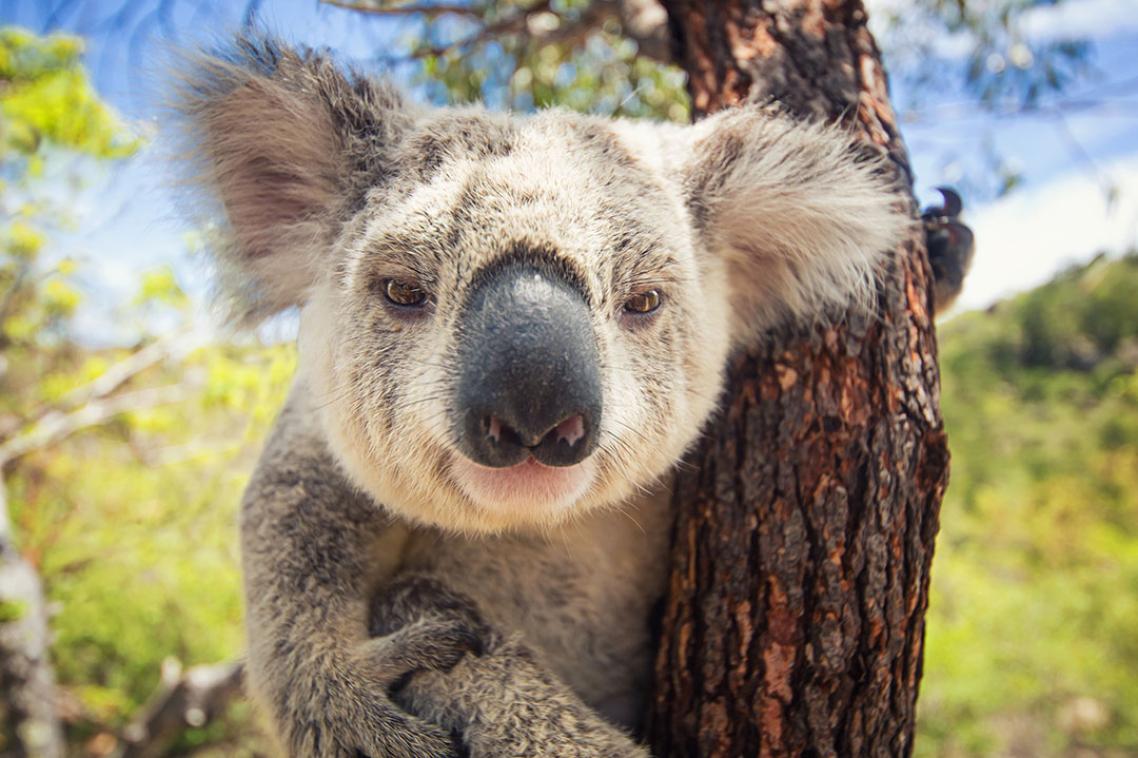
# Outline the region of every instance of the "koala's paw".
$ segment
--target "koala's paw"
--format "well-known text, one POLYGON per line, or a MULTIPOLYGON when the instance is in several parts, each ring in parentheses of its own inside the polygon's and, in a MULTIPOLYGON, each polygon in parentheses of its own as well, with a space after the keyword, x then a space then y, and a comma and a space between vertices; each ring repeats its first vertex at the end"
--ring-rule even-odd
POLYGON ((286 737, 289 755, 382 758, 448 758, 465 754, 460 736, 452 728, 396 703, 391 693, 399 691, 414 674, 449 670, 470 653, 481 653, 491 635, 470 602, 429 580, 413 578, 393 584, 373 608, 372 637, 337 656, 323 667, 323 673, 307 682, 293 676, 278 721, 286 737))
POLYGON ((648 752, 582 702, 569 687, 543 666, 535 654, 516 638, 494 639, 480 657, 468 656, 450 669, 418 672, 392 695, 405 708, 460 735, 472 758, 647 758, 648 752))
POLYGON ((433 758, 458 758, 464 754, 460 740, 449 730, 411 715, 391 701, 386 695, 356 681, 325 680, 314 694, 304 694, 304 688, 291 692, 300 707, 284 710, 279 719, 286 754, 298 758, 417 758, 424 755, 433 758))
POLYGON ((409 676, 421 671, 447 671, 469 653, 478 655, 482 653, 489 635, 480 619, 456 613, 424 613, 389 632, 373 638, 359 647, 354 656, 355 665, 371 680, 379 684, 387 691, 397 689, 409 676))

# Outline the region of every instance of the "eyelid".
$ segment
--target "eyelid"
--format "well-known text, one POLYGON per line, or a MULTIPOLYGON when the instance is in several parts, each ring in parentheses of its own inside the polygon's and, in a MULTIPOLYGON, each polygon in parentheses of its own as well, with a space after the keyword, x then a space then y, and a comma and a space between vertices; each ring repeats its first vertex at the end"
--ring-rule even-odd
POLYGON ((647 278, 631 281, 619 290, 619 295, 618 299, 622 302, 633 296, 656 290, 663 299, 677 284, 670 277, 666 278, 658 277, 647 278))
POLYGON ((434 288, 436 278, 433 272, 426 271, 422 267, 410 265, 400 261, 377 261, 372 266, 373 273, 381 279, 394 279, 404 281, 412 281, 428 289, 434 288))
POLYGON ((413 279, 427 286, 434 287, 437 271, 437 266, 441 263, 430 249, 423 248, 409 241, 389 238, 382 240, 374 240, 365 247, 360 256, 360 265, 373 275, 378 277, 413 279))
POLYGON ((657 297, 658 301, 657 307, 662 304, 666 300, 667 292, 662 286, 649 286, 648 287, 638 288, 627 293, 623 298, 622 303, 627 303, 634 298, 647 295, 651 293, 655 293, 657 297))
POLYGON ((657 289, 663 292, 682 285, 683 272, 678 263, 669 258, 658 265, 629 272, 616 278, 617 289, 626 296, 649 289, 657 289))
POLYGON ((433 301, 438 291, 438 279, 434 272, 427 272, 423 267, 412 265, 407 260, 400 260, 395 256, 386 256, 385 258, 368 261, 366 279, 370 290, 383 295, 388 280, 394 280, 409 283, 413 283, 427 292, 429 300, 433 301))

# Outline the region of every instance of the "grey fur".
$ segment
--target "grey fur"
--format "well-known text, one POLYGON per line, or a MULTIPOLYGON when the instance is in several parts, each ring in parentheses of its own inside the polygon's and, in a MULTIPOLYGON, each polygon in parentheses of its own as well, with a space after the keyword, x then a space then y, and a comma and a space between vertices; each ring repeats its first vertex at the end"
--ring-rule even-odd
POLYGON ((939 205, 926 208, 921 217, 926 232, 927 248, 934 281, 933 296, 935 315, 941 315, 949 309, 960 295, 975 254, 975 241, 973 231, 963 223, 963 202, 957 193, 950 188, 942 187, 937 190, 942 194, 943 202, 939 205))
POLYGON ((728 352, 783 318, 801 319, 869 298, 874 268, 908 229, 879 158, 865 157, 835 128, 795 122, 764 108, 730 111, 693 127, 613 121, 554 110, 521 118, 474 109, 432 110, 410 107, 387 86, 342 73, 324 57, 263 42, 239 42, 237 53, 204 58, 187 83, 186 134, 196 147, 203 186, 224 212, 228 234, 217 255, 242 313, 253 319, 292 304, 303 305, 297 382, 246 494, 241 526, 249 626, 249 680, 285 752, 294 755, 450 756, 460 748, 484 756, 644 756, 629 734, 638 727, 651 664, 650 609, 662 593, 671 516, 668 474, 714 409, 728 352), (454 386, 455 325, 467 293, 485 265, 515 255, 538 256, 579 280, 593 315, 606 405, 597 450, 576 469, 580 486, 569 493, 524 499, 478 486, 456 449, 446 417, 454 386), (418 319, 396 318, 382 300, 388 278, 414 279, 434 298, 418 319), (649 287, 663 292, 663 305, 651 319, 632 323, 621 314, 626 298, 649 287))

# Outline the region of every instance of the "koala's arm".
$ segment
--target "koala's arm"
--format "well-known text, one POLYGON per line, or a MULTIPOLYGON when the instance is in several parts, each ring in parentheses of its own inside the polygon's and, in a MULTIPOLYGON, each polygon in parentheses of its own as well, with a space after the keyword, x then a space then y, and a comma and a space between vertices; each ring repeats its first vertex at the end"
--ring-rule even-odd
POLYGON ((453 618, 421 617, 380 637, 368 635, 368 600, 376 578, 376 566, 397 561, 403 529, 343 477, 320 436, 303 386, 297 388, 280 416, 246 492, 242 508, 241 533, 249 633, 248 674, 252 692, 271 718, 278 742, 289 756, 449 756, 457 753, 449 732, 407 713, 390 700, 387 689, 414 670, 451 666, 477 642, 471 631, 453 618))
POLYGON ((372 633, 381 635, 421 617, 452 618, 464 628, 473 629, 481 644, 451 668, 422 669, 408 676, 393 688, 393 699, 412 713, 457 735, 471 758, 648 758, 648 751, 620 729, 605 720, 556 675, 516 636, 506 637, 485 624, 474 602, 427 574, 409 573, 400 576, 377 593, 371 612, 372 633))
POLYGON ((457 733, 472 758, 649 758, 649 751, 586 705, 568 686, 548 670, 518 638, 493 640, 481 655, 465 657, 449 671, 438 670, 415 673, 394 696, 410 710, 457 733))

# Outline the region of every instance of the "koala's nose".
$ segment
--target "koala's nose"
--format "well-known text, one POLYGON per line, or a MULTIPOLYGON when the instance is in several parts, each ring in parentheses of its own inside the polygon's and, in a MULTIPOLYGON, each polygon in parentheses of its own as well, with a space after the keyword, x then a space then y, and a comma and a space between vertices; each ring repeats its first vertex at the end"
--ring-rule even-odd
POLYGON ((595 449, 603 406, 598 354, 588 306, 580 292, 562 274, 527 263, 514 263, 486 272, 475 287, 459 320, 459 373, 454 425, 461 451, 476 463, 491 467, 510 467, 531 457, 549 466, 570 466, 583 460, 595 449))

